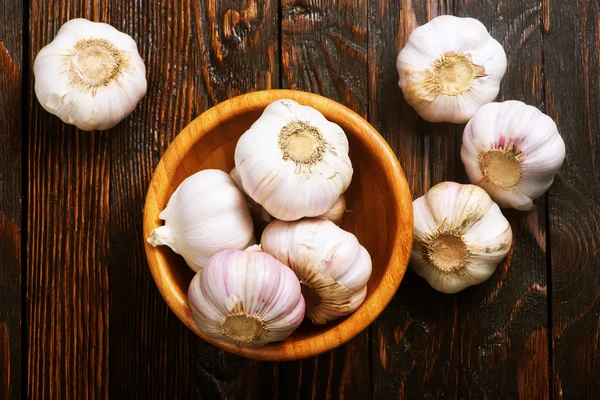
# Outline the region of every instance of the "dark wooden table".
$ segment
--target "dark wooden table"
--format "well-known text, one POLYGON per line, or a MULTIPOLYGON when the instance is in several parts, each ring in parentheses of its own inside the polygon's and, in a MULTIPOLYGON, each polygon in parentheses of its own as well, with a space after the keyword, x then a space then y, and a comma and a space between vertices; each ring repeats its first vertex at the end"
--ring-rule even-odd
POLYGON ((269 398, 369 399, 416 398, 529 399, 541 398, 600 399, 600 3, 596 0, 319 1, 285 0, 204 1, 200 0, 1 0, 0 15, 0 399, 177 398, 269 398), (527 213, 507 212, 515 233, 515 246, 509 258, 489 281, 456 295, 440 295, 409 271, 391 305, 367 331, 333 352, 299 362, 267 363, 245 360, 217 350, 191 334, 166 306, 149 275, 142 244, 142 208, 146 189, 159 158, 179 131, 201 112, 230 97, 255 90, 280 87, 317 92, 349 106, 367 118, 389 142, 401 161, 415 199, 436 183, 446 180, 467 181, 459 154, 463 126, 424 123, 403 100, 397 84, 395 58, 413 28, 440 14, 478 17, 505 47, 510 63, 499 98, 521 100, 540 108, 556 120, 567 145, 567 158, 550 191, 527 213), (82 133, 42 110, 33 93, 32 61, 64 22, 76 16, 107 22, 135 38, 148 69, 149 91, 132 116, 108 132, 82 133))

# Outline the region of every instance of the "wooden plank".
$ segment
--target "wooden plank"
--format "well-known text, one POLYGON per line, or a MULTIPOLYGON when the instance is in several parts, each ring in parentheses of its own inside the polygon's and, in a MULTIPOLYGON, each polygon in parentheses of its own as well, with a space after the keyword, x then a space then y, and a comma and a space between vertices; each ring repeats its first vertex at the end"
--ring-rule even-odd
MULTIPOLYGON (((395 66, 397 55, 404 45, 413 29, 438 15, 451 13, 451 5, 445 2, 379 1, 372 0, 369 4, 369 67, 370 97, 369 120, 386 139, 399 158, 410 185, 413 199, 422 195, 434 184, 446 180, 456 180, 460 156, 453 149, 457 149, 461 130, 448 124, 432 124, 420 119, 414 111, 403 99, 398 83, 398 76, 395 66)), ((458 313, 457 297, 443 295, 431 289, 425 281, 408 271, 394 299, 373 325, 372 352, 373 385, 374 399, 411 398, 438 398, 444 396, 454 396, 456 385, 453 373, 453 349, 455 345, 458 313)))
MULTIPOLYGON (((376 323, 377 338, 373 341, 375 395, 382 398, 401 396, 416 397, 483 397, 509 393, 511 397, 524 396, 534 389, 547 394, 547 330, 544 201, 538 202, 536 211, 527 215, 509 214, 517 237, 512 264, 506 262, 489 281, 454 296, 437 294, 422 280, 408 273, 393 303, 376 323), (530 373, 527 362, 534 362, 539 371, 530 373)), ((486 25, 496 39, 503 43, 509 54, 511 66, 501 93, 502 97, 518 99, 541 106, 541 56, 540 11, 533 2, 519 3, 461 2, 421 4, 405 1, 400 4, 375 2, 371 8, 370 68, 371 82, 371 122, 378 128, 397 152, 409 180, 414 199, 426 192, 430 186, 445 180, 468 182, 459 156, 463 125, 430 124, 420 120, 403 100, 396 81, 395 59, 413 28, 440 14, 451 13, 455 15, 476 17, 486 25)))
POLYGON ((23 9, 22 2, 17 0, 10 0, 0 3, 0 88, 0 165, 0 219, 0 294, 0 399, 17 399, 21 397, 22 340, 21 331, 22 316, 21 247, 21 217, 22 175, 21 170, 22 134, 23 52, 22 48, 23 32, 23 9))
MULTIPOLYGON (((367 2, 363 0, 298 2, 290 0, 282 0, 281 5, 282 87, 318 93, 346 105, 366 117, 368 110, 367 20, 367 2)), ((370 398, 369 333, 365 331, 347 344, 323 355, 294 363, 283 363, 280 368, 281 398, 370 398)))
POLYGON ((203 342, 188 331, 167 306, 158 292, 149 272, 142 244, 142 209, 147 188, 155 166, 168 145, 183 127, 203 111, 223 100, 245 92, 278 86, 279 74, 277 4, 273 2, 239 1, 193 1, 187 0, 134 3, 124 0, 111 3, 109 15, 112 24, 135 38, 148 70, 148 92, 134 114, 113 132, 111 151, 111 214, 110 297, 111 301, 110 350, 110 397, 171 398, 272 398, 276 388, 277 365, 252 361, 233 356, 203 342))
POLYGON ((143 247, 142 226, 142 212, 146 191, 155 165, 168 144, 197 111, 193 96, 193 87, 190 83, 195 73, 186 51, 190 51, 192 15, 189 2, 153 2, 143 3, 124 1, 112 1, 108 11, 108 23, 135 38, 141 56, 146 65, 148 85, 147 93, 131 116, 112 130, 111 152, 110 209, 110 240, 111 244, 109 278, 110 289, 109 370, 109 393, 111 398, 190 398, 192 393, 191 373, 194 337, 169 309, 157 290, 147 265, 143 247))
MULTIPOLYGON (((196 65, 201 66, 201 76, 197 77, 195 84, 204 98, 202 105, 203 110, 229 98, 252 91, 279 87, 279 37, 278 6, 275 0, 256 1, 252 0, 223 0, 219 2, 205 0, 193 3, 194 21, 199 48, 194 51, 196 55, 196 65)), ((275 398, 278 388, 278 364, 254 361, 231 355, 197 339, 194 357, 194 392, 197 397, 209 399, 218 398, 275 398)))
MULTIPOLYGON (((28 180, 27 245, 28 252, 27 267, 28 325, 28 397, 72 399, 89 398, 108 398, 108 272, 109 238, 108 234, 109 214, 110 134, 106 132, 86 133, 66 125, 42 109, 33 92, 34 78, 30 83, 30 119, 28 180)), ((62 23, 76 16, 98 19, 106 19, 106 4, 99 5, 97 1, 31 0, 30 5, 30 42, 29 69, 40 49, 52 40, 62 23)))
POLYGON ((598 165, 600 152, 600 18, 600 4, 596 1, 576 1, 552 2, 545 0, 542 4, 543 13, 544 73, 546 112, 556 120, 566 144, 567 157, 549 193, 549 238, 552 298, 552 349, 553 361, 552 398, 593 399, 600 397, 600 269, 600 174, 598 165))
MULTIPOLYGON (((458 380, 458 397, 493 398, 547 399, 549 394, 548 361, 548 336, 546 226, 546 199, 542 198, 535 202, 535 209, 527 213, 503 210, 513 227, 514 242, 512 253, 487 282, 459 294, 457 340, 454 355, 458 380)), ((543 110, 541 12, 539 0, 517 0, 498 3, 494 1, 478 2, 457 1, 454 15, 477 18, 486 26, 494 38, 502 44, 507 55, 509 66, 503 81, 499 100, 519 100, 543 110)))

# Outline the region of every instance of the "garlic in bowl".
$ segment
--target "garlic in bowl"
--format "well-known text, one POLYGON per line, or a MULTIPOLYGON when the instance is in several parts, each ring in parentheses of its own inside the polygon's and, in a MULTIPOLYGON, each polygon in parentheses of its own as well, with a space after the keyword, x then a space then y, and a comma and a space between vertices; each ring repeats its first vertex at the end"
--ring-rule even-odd
POLYGON ((348 140, 340 126, 328 120, 319 112, 313 108, 288 99, 282 99, 269 104, 259 119, 240 137, 235 150, 236 169, 245 192, 271 215, 279 220, 292 221, 305 217, 315 217, 326 213, 336 202, 349 185, 354 171, 348 156, 348 140))
POLYGON ((248 347, 210 337, 201 333, 194 324, 192 310, 188 301, 188 288, 194 276, 193 272, 182 259, 165 246, 154 247, 145 242, 145 250, 152 275, 161 293, 172 310, 194 333, 220 348, 248 358, 276 361, 299 359, 316 355, 334 348, 349 340, 366 328, 378 316, 394 295, 404 275, 410 254, 413 226, 412 202, 408 186, 401 167, 393 152, 374 128, 358 115, 346 107, 324 97, 304 92, 288 90, 271 90, 242 95, 221 103, 199 116, 182 131, 171 144, 157 166, 148 189, 144 211, 144 241, 161 223, 158 215, 166 206, 171 196, 184 179, 200 170, 217 169, 230 173, 234 166, 234 153, 238 140, 262 114, 269 104, 277 100, 288 99, 317 110, 328 120, 338 125, 347 135, 349 147, 349 156, 354 171, 350 185, 344 193, 347 209, 353 211, 345 213, 340 228, 355 235, 371 256, 372 268, 364 301, 353 314, 327 324, 316 326, 306 320, 283 341, 269 343, 262 347, 248 347))
POLYGON ((328 220, 317 218, 289 222, 277 220, 268 225, 262 235, 261 244, 263 251, 271 255, 284 264, 291 268, 299 279, 306 302, 306 315, 314 324, 321 325, 350 314, 356 310, 363 302, 367 291, 367 283, 372 270, 372 263, 369 254, 353 234, 345 231, 328 220))
POLYGON ((302 322, 305 312, 305 304, 300 285, 292 270, 287 267, 268 254, 260 251, 260 246, 256 245, 244 250, 225 250, 214 255, 203 269, 195 276, 190 285, 188 295, 196 326, 204 334, 212 338, 226 340, 244 346, 260 346, 270 342, 280 341, 290 335, 302 322))
POLYGON ((185 179, 172 195, 166 208, 160 213, 159 218, 165 221, 165 225, 157 227, 147 239, 152 246, 167 245, 176 253, 182 255, 188 265, 195 271, 199 271, 211 257, 221 251, 235 249, 242 250, 255 243, 252 219, 243 194, 238 189, 233 179, 225 172, 213 169, 206 169, 198 172, 185 179))

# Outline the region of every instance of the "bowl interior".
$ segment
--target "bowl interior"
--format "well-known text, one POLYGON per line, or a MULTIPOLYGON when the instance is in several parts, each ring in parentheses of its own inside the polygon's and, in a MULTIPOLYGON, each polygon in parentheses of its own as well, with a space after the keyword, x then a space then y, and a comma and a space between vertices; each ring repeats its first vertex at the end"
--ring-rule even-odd
POLYGON ((260 116, 265 106, 277 98, 290 98, 318 109, 330 120, 340 125, 348 136, 354 173, 351 185, 346 193, 347 209, 341 227, 355 234, 372 257, 373 271, 369 281, 366 300, 360 308, 351 316, 323 326, 315 326, 307 320, 284 341, 255 349, 245 348, 228 343, 205 338, 195 329, 187 301, 187 290, 194 273, 181 258, 164 245, 154 248, 146 244, 149 263, 158 286, 169 305, 190 329, 217 346, 252 358, 269 359, 291 359, 304 357, 328 350, 351 338, 370 323, 385 306, 397 288, 406 268, 412 237, 412 217, 411 200, 404 176, 393 154, 374 129, 363 120, 346 108, 322 97, 299 92, 282 91, 275 97, 225 107, 216 115, 211 114, 218 106, 208 111, 183 130, 160 161, 150 186, 144 216, 144 234, 146 238, 154 228, 162 225, 157 215, 166 205, 172 193, 185 178, 200 170, 212 168, 229 172, 234 166, 234 150, 238 139, 260 116), (297 93, 302 93, 301 98, 297 98, 297 93))

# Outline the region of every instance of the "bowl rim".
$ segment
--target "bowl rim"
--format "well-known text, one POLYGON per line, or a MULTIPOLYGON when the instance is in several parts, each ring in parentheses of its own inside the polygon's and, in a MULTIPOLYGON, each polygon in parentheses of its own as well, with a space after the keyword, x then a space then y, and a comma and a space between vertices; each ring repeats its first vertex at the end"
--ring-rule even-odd
POLYGON ((402 167, 389 145, 372 125, 362 117, 347 107, 335 101, 313 93, 286 89, 272 89, 243 94, 224 101, 206 110, 187 125, 169 145, 156 166, 147 190, 143 212, 143 240, 146 257, 154 281, 167 305, 190 330, 205 341, 222 349, 247 358, 266 361, 280 361, 297 360, 318 355, 336 348, 353 338, 369 326, 381 313, 393 298, 405 274, 412 246, 413 228, 412 197, 402 167), (187 291, 182 294, 171 288, 175 284, 168 270, 168 266, 158 249, 151 246, 146 239, 158 225, 158 215, 150 217, 148 209, 157 202, 157 191, 161 191, 158 181, 171 181, 173 173, 169 174, 168 160, 189 152, 205 134, 217 128, 223 117, 231 118, 259 108, 263 108, 273 101, 286 98, 315 108, 325 115, 343 113, 352 125, 357 127, 354 132, 367 132, 359 135, 361 143, 384 164, 388 181, 396 181, 388 186, 392 195, 392 206, 396 208, 397 230, 393 238, 392 253, 381 279, 367 300, 353 313, 333 327, 315 336, 289 341, 274 342, 262 347, 246 347, 207 337, 196 328, 187 299, 187 291), (193 135, 192 126, 200 126, 193 135))

